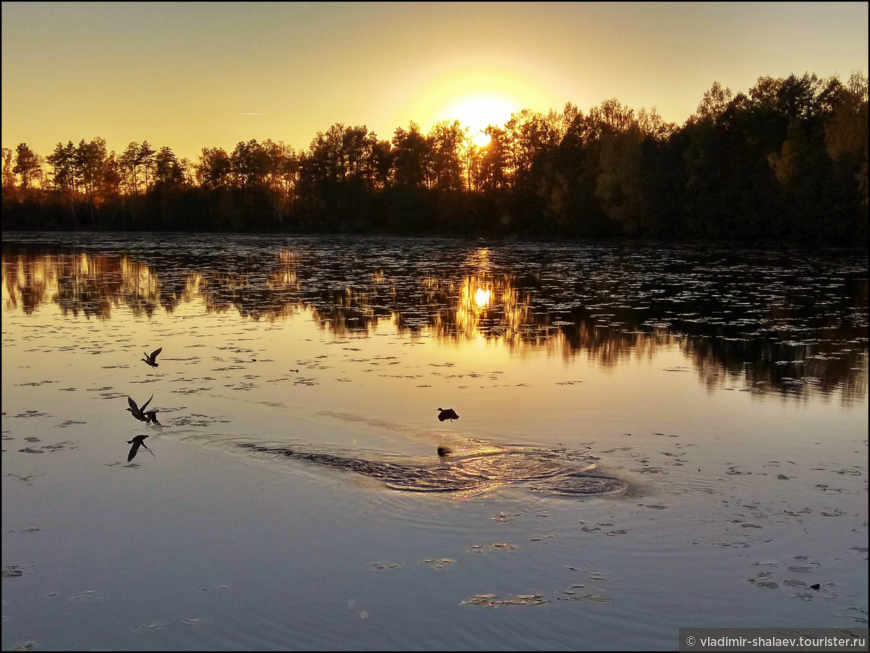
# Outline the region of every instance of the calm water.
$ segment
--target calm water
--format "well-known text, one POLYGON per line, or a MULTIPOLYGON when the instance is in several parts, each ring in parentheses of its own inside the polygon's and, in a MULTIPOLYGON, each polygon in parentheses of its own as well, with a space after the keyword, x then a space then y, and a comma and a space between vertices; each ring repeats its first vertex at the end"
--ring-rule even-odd
POLYGON ((866 255, 680 247, 667 248, 386 238, 40 234, 3 234, 3 648, 34 642, 42 649, 522 648, 575 649, 676 648, 679 626, 867 626, 867 461, 868 283, 866 255), (128 395, 141 405, 152 396, 160 425, 139 423, 126 411, 128 395), (128 439, 147 433, 145 449, 127 465, 128 439), (437 408, 454 408, 460 420, 439 422, 437 408), (139 360, 161 346, 157 369, 139 360))

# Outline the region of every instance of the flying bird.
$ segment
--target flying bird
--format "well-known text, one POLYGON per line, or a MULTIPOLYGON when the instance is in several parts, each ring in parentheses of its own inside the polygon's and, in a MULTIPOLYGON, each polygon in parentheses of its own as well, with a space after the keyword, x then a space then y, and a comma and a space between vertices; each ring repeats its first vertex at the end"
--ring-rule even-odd
POLYGON ((144 444, 144 439, 150 437, 147 435, 137 435, 130 441, 126 442, 133 445, 130 450, 128 455, 127 462, 129 463, 136 455, 140 446, 140 445, 145 447, 154 456, 153 452, 144 444))
POLYGON ((153 393, 150 399, 144 403, 140 409, 134 400, 128 396, 128 400, 129 408, 124 409, 128 411, 138 420, 146 423, 150 421, 149 414, 158 412, 155 409, 146 413, 145 409, 153 398, 153 393))
POLYGON ((156 361, 157 356, 162 352, 162 347, 157 349, 150 354, 144 353, 145 358, 141 359, 143 361, 147 364, 154 368, 158 367, 159 365, 156 361))
POLYGON ((445 409, 440 408, 436 409, 440 411, 438 417, 439 421, 451 420, 459 419, 459 415, 451 408, 445 409))

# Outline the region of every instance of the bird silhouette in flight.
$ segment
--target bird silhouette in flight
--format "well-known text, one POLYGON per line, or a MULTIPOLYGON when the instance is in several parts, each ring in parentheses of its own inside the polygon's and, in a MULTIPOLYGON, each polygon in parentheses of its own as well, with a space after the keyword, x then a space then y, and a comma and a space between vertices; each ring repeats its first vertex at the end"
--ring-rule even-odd
POLYGON ((125 409, 130 412, 137 420, 148 423, 159 423, 156 418, 156 414, 159 410, 153 409, 150 411, 145 411, 146 408, 153 398, 153 394, 150 399, 144 403, 140 409, 134 400, 128 396, 129 407, 125 409))
POLYGON ((440 412, 438 416, 439 421, 451 420, 459 419, 459 415, 451 408, 443 409, 439 407, 438 409, 440 412))
POLYGON ((130 450, 128 455, 127 462, 129 463, 136 455, 140 446, 140 445, 144 447, 154 456, 153 452, 144 444, 144 439, 150 437, 147 435, 137 435, 130 441, 126 442, 133 445, 130 450))
POLYGON ((157 356, 162 352, 162 347, 157 349, 150 354, 144 353, 145 358, 141 359, 143 361, 147 364, 154 368, 158 367, 159 365, 156 361, 157 356))

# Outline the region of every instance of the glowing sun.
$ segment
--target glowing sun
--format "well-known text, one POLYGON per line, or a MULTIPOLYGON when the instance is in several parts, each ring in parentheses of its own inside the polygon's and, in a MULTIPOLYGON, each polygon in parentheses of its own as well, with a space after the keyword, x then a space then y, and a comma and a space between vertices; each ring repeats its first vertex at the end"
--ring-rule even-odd
POLYGON ((504 124, 518 108, 514 103, 503 97, 493 94, 472 94, 459 98, 443 110, 443 115, 449 119, 456 119, 469 129, 475 144, 482 147, 489 143, 490 137, 483 133, 487 126, 504 124))

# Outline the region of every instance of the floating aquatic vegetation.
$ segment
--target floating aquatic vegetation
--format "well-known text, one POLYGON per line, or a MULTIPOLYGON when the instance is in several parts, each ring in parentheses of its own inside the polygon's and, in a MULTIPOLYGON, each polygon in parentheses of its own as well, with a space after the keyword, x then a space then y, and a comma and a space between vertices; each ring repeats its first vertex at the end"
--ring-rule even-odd
MULTIPOLYGON (((374 334, 380 321, 389 321, 414 339, 401 344, 422 344, 419 335, 451 340, 476 336, 502 341, 512 348, 556 346, 569 356, 585 352, 610 367, 652 347, 677 345, 693 363, 665 369, 675 372, 695 371, 707 385, 800 398, 810 393, 841 393, 846 400, 866 394, 867 310, 867 256, 803 252, 784 257, 781 252, 741 251, 678 246, 633 247, 629 254, 623 246, 539 243, 506 243, 487 249, 485 265, 476 244, 454 240, 428 241, 372 237, 341 243, 348 256, 334 256, 335 237, 305 237, 277 243, 271 237, 196 235, 196 247, 169 239, 141 240, 134 233, 118 239, 102 234, 98 248, 82 235, 17 234, 3 242, 3 270, 8 308, 30 314, 52 301, 64 311, 110 321, 112 307, 126 307, 136 316, 174 310, 193 301, 203 302, 207 314, 220 314, 232 309, 253 322, 283 320, 305 308, 313 310, 315 323, 335 336, 337 345, 353 343, 346 337, 374 334), (77 274, 84 262, 89 274, 77 274)), ((90 353, 106 353, 105 343, 80 346, 90 353)), ((230 352, 256 354, 228 342, 230 352)))
POLYGON ((172 621, 155 621, 150 624, 137 626, 128 629, 135 634, 148 634, 164 630, 172 621))
POLYGON ((474 553, 484 553, 488 551, 496 551, 496 550, 509 552, 519 549, 519 546, 507 543, 491 543, 487 545, 470 545, 465 549, 469 552, 474 553))
POLYGON ((506 543, 493 543, 489 545, 491 550, 513 551, 519 548, 518 546, 506 543))
POLYGON ((587 533, 600 533, 609 536, 617 536, 626 534, 630 531, 622 529, 617 529, 605 530, 609 527, 613 527, 613 523, 602 523, 600 524, 596 524, 592 527, 582 526, 581 530, 587 533))
MULTIPOLYGON (((793 565, 788 567, 788 571, 799 573, 809 573, 815 570, 815 566, 809 566, 793 565)), ((822 565, 814 563, 817 567, 822 565)))
POLYGON ((466 604, 481 605, 488 607, 497 608, 503 606, 516 606, 523 605, 527 606, 542 605, 551 601, 546 599, 540 594, 521 594, 512 599, 500 599, 494 594, 476 594, 474 597, 466 601, 461 601, 460 605, 466 604))
POLYGON ((31 480, 31 479, 45 475, 45 473, 37 473, 24 476, 19 475, 12 473, 7 473, 6 476, 12 477, 17 479, 29 485, 31 480))
POLYGON ((42 417, 51 416, 46 413, 35 410, 29 410, 10 417, 15 418, 27 418, 42 417))
POLYGON ((760 572, 748 579, 749 582, 754 584, 761 589, 774 589, 778 588, 778 584, 771 580, 773 573, 771 572, 768 571, 764 572, 760 572))
POLYGON ((382 571, 398 569, 404 566, 404 563, 400 562, 396 563, 380 562, 371 563, 372 568, 368 571, 382 571))
POLYGON ((778 583, 771 581, 759 581, 754 584, 758 587, 762 589, 774 589, 778 588, 778 583))
POLYGON ((421 561, 422 564, 426 564, 430 565, 434 569, 441 569, 445 567, 453 565, 455 562, 455 560, 448 558, 435 558, 433 559, 428 559, 421 561))
POLYGON ((604 595, 595 595, 591 594, 579 595, 574 595, 570 594, 566 596, 560 596, 555 600, 572 601, 583 601, 603 603, 610 603, 614 600, 612 598, 604 595))
POLYGON ((105 601, 108 598, 98 593, 94 590, 85 590, 76 595, 70 596, 67 600, 71 602, 85 603, 105 601))

